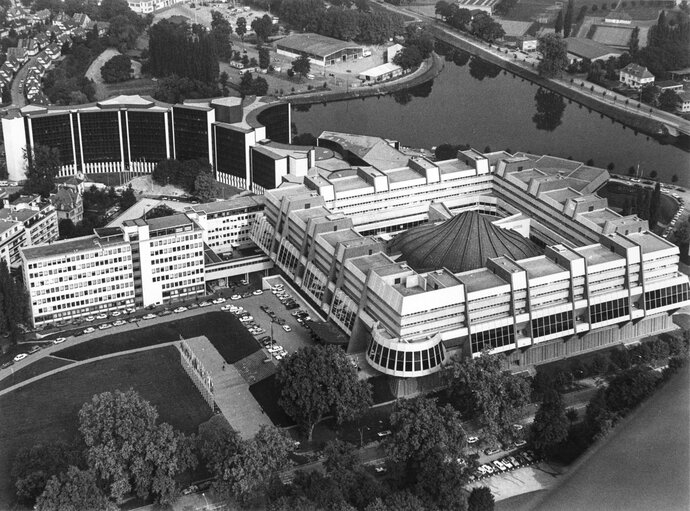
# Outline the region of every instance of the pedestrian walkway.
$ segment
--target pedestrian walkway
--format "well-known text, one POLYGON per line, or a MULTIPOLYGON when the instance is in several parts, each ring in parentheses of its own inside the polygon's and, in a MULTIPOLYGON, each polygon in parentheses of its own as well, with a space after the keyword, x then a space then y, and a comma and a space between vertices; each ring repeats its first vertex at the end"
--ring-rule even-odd
POLYGON ((213 383, 215 403, 233 428, 245 439, 252 438, 262 425, 272 426, 273 424, 249 391, 249 385, 239 370, 234 365, 225 363, 223 358, 207 338, 203 337, 198 337, 186 340, 186 343, 211 377, 213 383))

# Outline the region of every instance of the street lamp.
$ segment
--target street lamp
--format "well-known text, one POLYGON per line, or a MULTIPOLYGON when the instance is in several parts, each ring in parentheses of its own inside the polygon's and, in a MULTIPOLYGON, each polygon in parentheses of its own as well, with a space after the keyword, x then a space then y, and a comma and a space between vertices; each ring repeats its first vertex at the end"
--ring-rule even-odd
POLYGON ((207 499, 205 496, 205 493, 202 493, 202 495, 204 498, 206 504, 205 508, 208 509, 210 507, 207 499))

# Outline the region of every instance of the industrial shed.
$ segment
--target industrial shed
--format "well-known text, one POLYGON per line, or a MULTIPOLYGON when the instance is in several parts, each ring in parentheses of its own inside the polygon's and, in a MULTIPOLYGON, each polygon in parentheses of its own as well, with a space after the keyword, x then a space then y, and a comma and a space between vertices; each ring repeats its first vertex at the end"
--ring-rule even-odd
POLYGON ((301 55, 308 56, 312 64, 323 66, 333 65, 339 62, 344 62, 356 60, 363 57, 364 48, 352 42, 348 42, 312 33, 290 35, 276 42, 277 53, 288 57, 295 58, 301 55))

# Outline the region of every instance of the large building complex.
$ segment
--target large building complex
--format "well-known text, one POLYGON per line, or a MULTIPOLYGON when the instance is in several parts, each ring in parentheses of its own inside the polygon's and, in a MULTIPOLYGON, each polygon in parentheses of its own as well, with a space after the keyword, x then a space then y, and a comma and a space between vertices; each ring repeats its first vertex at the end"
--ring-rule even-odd
POLYGON ((251 147, 268 138, 276 142, 290 143, 290 110, 288 104, 271 102, 262 98, 219 98, 207 100, 188 100, 181 104, 171 105, 141 96, 117 96, 97 103, 69 107, 32 105, 7 111, 1 119, 9 178, 14 181, 24 181, 26 169, 25 153, 30 157, 35 146, 41 145, 59 149, 61 164, 60 176, 69 176, 79 173, 87 174, 121 172, 150 173, 159 161, 171 158, 180 160, 201 159, 212 163, 218 181, 246 188, 251 179, 251 147))
POLYGON ((646 221, 616 214, 593 192, 609 178, 606 171, 568 160, 524 154, 460 152, 457 159, 437 162, 403 153, 390 140, 325 132, 319 139, 319 146, 332 148, 334 158, 319 161, 302 183, 288 183, 267 193, 264 215, 255 225, 252 238, 323 313, 350 336, 349 352, 363 352, 368 364, 386 374, 402 378, 406 387, 416 381, 404 379, 436 373, 452 351, 477 356, 484 350, 505 353, 513 369, 644 337, 671 328, 671 313, 690 302, 688 278, 678 272, 679 248, 648 231, 646 221))
MULTIPOLYGON (((263 207, 263 197, 240 196, 233 199, 188 207, 182 212, 162 218, 125 220, 122 225, 97 229, 93 235, 32 247, 19 249, 24 275, 32 306, 33 321, 36 326, 67 321, 101 312, 177 301, 203 294, 207 285, 221 284, 230 277, 269 269, 273 266, 269 258, 249 241, 249 227, 263 207)), ((3 237, 1 248, 10 242, 3 237)))

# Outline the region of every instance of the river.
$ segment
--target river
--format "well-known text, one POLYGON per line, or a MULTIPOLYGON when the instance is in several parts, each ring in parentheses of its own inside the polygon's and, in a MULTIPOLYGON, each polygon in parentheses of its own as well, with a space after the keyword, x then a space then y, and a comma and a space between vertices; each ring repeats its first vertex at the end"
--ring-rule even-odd
POLYGON ((640 169, 640 174, 646 176, 656 170, 660 179, 670 182, 675 174, 679 185, 690 187, 690 154, 675 145, 663 144, 655 139, 634 131, 599 114, 504 71, 498 67, 459 51, 447 59, 444 70, 432 81, 407 91, 379 97, 293 107, 293 121, 299 133, 310 133, 317 135, 326 130, 372 135, 399 140, 403 145, 427 149, 443 143, 468 144, 481 151, 488 147, 494 150, 506 149, 567 157, 584 162, 591 159, 602 168, 614 163, 614 172, 626 174, 630 166, 640 169))

